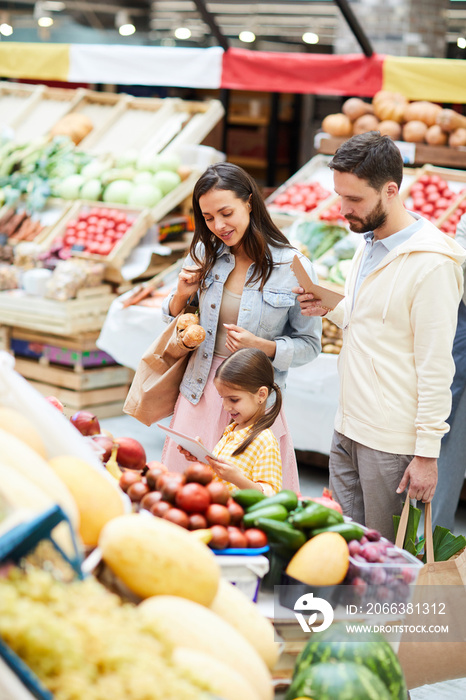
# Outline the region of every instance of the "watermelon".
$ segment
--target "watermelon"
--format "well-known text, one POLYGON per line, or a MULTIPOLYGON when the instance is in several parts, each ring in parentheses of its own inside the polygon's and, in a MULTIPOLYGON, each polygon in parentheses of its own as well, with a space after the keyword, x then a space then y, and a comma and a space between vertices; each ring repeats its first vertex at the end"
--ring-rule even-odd
POLYGON ((313 634, 301 652, 297 660, 293 675, 297 675, 314 664, 332 660, 353 662, 365 666, 379 678, 380 678, 388 690, 391 700, 407 700, 407 690, 403 672, 395 652, 382 634, 377 632, 351 633, 347 632, 345 623, 333 623, 325 632, 313 634))
POLYGON ((390 694, 382 681, 371 671, 367 667, 353 662, 340 661, 332 661, 327 663, 317 663, 305 669, 294 678, 285 696, 285 700, 293 700, 301 697, 312 698, 312 700, 390 700, 390 694))

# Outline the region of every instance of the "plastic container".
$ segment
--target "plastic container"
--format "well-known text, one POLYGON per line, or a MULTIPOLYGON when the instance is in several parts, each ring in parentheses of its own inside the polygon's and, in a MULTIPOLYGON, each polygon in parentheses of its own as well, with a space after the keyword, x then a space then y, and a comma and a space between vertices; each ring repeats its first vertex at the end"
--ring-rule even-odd
POLYGON ((392 545, 387 548, 385 561, 372 563, 358 560, 350 555, 350 564, 345 582, 350 584, 351 592, 357 602, 363 605, 369 603, 410 603, 420 569, 423 567, 423 563, 407 551, 392 545))
POLYGON ((340 597, 340 592, 341 586, 337 585, 323 586, 312 586, 304 583, 292 577, 283 571, 279 588, 279 604, 289 609, 294 610, 297 600, 302 596, 306 594, 311 593, 316 597, 322 598, 328 602, 334 607, 338 605, 340 597))
POLYGON ((221 576, 236 586, 252 600, 256 603, 261 580, 269 570, 269 561, 265 556, 261 555, 248 556, 240 555, 226 555, 217 558, 221 569, 221 576))

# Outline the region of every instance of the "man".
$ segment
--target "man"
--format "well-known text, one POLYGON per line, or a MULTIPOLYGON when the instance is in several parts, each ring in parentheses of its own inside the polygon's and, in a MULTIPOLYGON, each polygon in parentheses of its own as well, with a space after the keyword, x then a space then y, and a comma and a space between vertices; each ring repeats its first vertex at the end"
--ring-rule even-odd
POLYGON ((376 131, 349 138, 338 150, 329 165, 334 173, 334 189, 341 197, 341 210, 353 231, 365 236, 356 253, 346 283, 345 298, 331 313, 301 288, 295 288, 303 315, 325 315, 344 330, 343 348, 339 357, 340 395, 329 462, 330 486, 345 515, 378 530, 390 540, 394 539, 392 515, 401 513, 404 490, 409 488, 409 497, 425 502, 432 501, 437 481, 437 461, 442 436, 448 429, 447 422, 451 400, 450 389, 454 368, 451 352, 462 285, 461 264, 465 258, 463 249, 424 218, 406 210, 399 194, 403 172, 401 154, 393 141, 376 131))

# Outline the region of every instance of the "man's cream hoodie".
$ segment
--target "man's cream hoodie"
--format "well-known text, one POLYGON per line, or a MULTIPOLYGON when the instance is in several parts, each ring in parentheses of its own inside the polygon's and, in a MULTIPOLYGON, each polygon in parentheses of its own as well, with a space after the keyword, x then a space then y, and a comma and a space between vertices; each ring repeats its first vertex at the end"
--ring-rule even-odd
POLYGON ((464 249, 425 219, 423 227, 405 242, 389 252, 377 268, 365 278, 354 301, 355 284, 365 244, 361 244, 355 255, 346 284, 344 300, 328 315, 329 319, 344 329, 342 350, 339 356, 340 391, 339 406, 335 421, 335 429, 344 435, 371 448, 391 453, 433 457, 439 456, 441 438, 448 430, 447 420, 451 405, 450 387, 455 370, 451 352, 456 326, 458 306, 463 292, 463 276, 461 265, 466 258, 464 249))

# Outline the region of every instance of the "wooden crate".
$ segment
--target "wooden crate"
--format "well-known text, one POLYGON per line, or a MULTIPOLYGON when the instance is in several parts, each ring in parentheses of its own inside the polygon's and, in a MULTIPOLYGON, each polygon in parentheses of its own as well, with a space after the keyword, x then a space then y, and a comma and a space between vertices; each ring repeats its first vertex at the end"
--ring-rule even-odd
POLYGON ((88 369, 78 372, 71 368, 65 368, 61 366, 44 366, 40 361, 21 358, 15 358, 15 369, 33 386, 44 396, 54 396, 62 402, 68 417, 79 410, 90 410, 99 418, 114 417, 122 414, 122 408, 135 372, 119 365, 108 367, 88 369))
POLYGON ((13 125, 15 129, 15 139, 19 142, 25 142, 33 140, 46 135, 57 121, 67 113, 72 110, 75 104, 79 102, 86 91, 82 87, 76 90, 63 88, 51 88, 45 87, 40 93, 39 97, 28 105, 28 108, 23 110, 13 125))
POLYGON ((14 128, 17 123, 21 121, 23 114, 26 115, 33 109, 34 105, 41 100, 41 96, 46 86, 11 83, 7 81, 0 81, 0 123, 10 126, 14 128))
POLYGON ((0 325, 0 351, 10 351, 10 327, 5 325, 0 325))
POLYGON ((270 196, 266 198, 265 203, 273 220, 279 227, 291 225, 295 219, 300 218, 308 219, 314 216, 315 209, 306 212, 295 209, 276 206, 274 203, 278 196, 284 193, 293 185, 314 182, 318 182, 329 191, 328 198, 320 202, 317 208, 323 205, 330 199, 335 196, 333 189, 333 176, 331 171, 328 167, 331 158, 323 155, 317 155, 310 160, 282 185, 275 190, 270 196))
MULTIPOLYGON (((80 144, 83 149, 98 154, 110 153, 118 154, 131 147, 151 155, 156 155, 163 151, 175 151, 181 146, 201 143, 223 116, 224 110, 220 100, 211 100, 200 102, 183 100, 179 98, 132 98, 126 95, 107 95, 106 99, 119 98, 118 106, 107 123, 96 127, 80 144)), ((85 111, 78 104, 72 111, 85 111)), ((93 93, 100 97, 106 93, 93 93)), ((89 111, 88 116, 93 120, 93 115, 89 111)), ((97 109, 95 103, 93 109, 97 109)))
MULTIPOLYGON (((43 209, 39 212, 32 213, 31 219, 34 221, 39 221, 42 227, 38 234, 32 239, 28 239, 28 243, 31 241, 43 248, 42 243, 47 240, 54 227, 58 224, 71 208, 74 203, 57 198, 50 198, 43 209)), ((26 206, 24 200, 20 199, 16 208, 16 213, 20 213, 25 210, 26 206)), ((11 237, 7 240, 9 245, 15 246, 22 241, 11 237)), ((6 213, 9 208, 6 204, 0 210, 0 219, 6 213)))
POLYGON ((43 242, 43 248, 49 248, 54 241, 63 235, 69 222, 79 217, 80 213, 87 212, 91 209, 114 209, 133 216, 134 220, 133 224, 116 244, 109 254, 105 256, 79 251, 72 251, 73 257, 105 263, 106 269, 119 270, 124 261, 146 233, 150 224, 150 213, 148 209, 137 209, 128 205, 119 205, 103 202, 94 202, 82 200, 77 200, 67 211, 57 224, 53 227, 48 236, 43 242))
POLYGON ((423 167, 418 169, 414 178, 407 187, 402 188, 400 195, 405 204, 408 209, 412 209, 412 204, 411 191, 413 184, 417 183, 421 177, 425 175, 429 176, 436 175, 440 177, 447 182, 450 190, 457 193, 457 197, 451 201, 450 206, 438 217, 433 222, 437 227, 441 228, 462 203, 466 195, 466 172, 464 171, 438 167, 426 163, 423 167))
POLYGON ((89 118, 93 125, 92 131, 80 142, 79 149, 85 149, 86 140, 96 135, 103 134, 117 121, 119 117, 125 110, 126 103, 130 100, 129 96, 122 94, 103 92, 98 92, 85 89, 81 89, 77 98, 70 105, 66 114, 81 114, 89 118))
POLYGON ((47 333, 69 336, 81 332, 100 331, 110 306, 116 295, 111 292, 108 286, 102 285, 102 287, 83 289, 78 292, 78 297, 64 302, 27 295, 24 291, 19 289, 0 292, 0 323, 9 326, 17 326, 47 333))
POLYGON ((152 138, 154 134, 161 130, 174 111, 173 100, 156 98, 132 98, 126 96, 121 101, 121 105, 113 117, 110 123, 95 129, 81 142, 80 147, 97 155, 110 153, 116 156, 129 149, 135 149, 140 150, 145 149, 147 142, 152 138))

